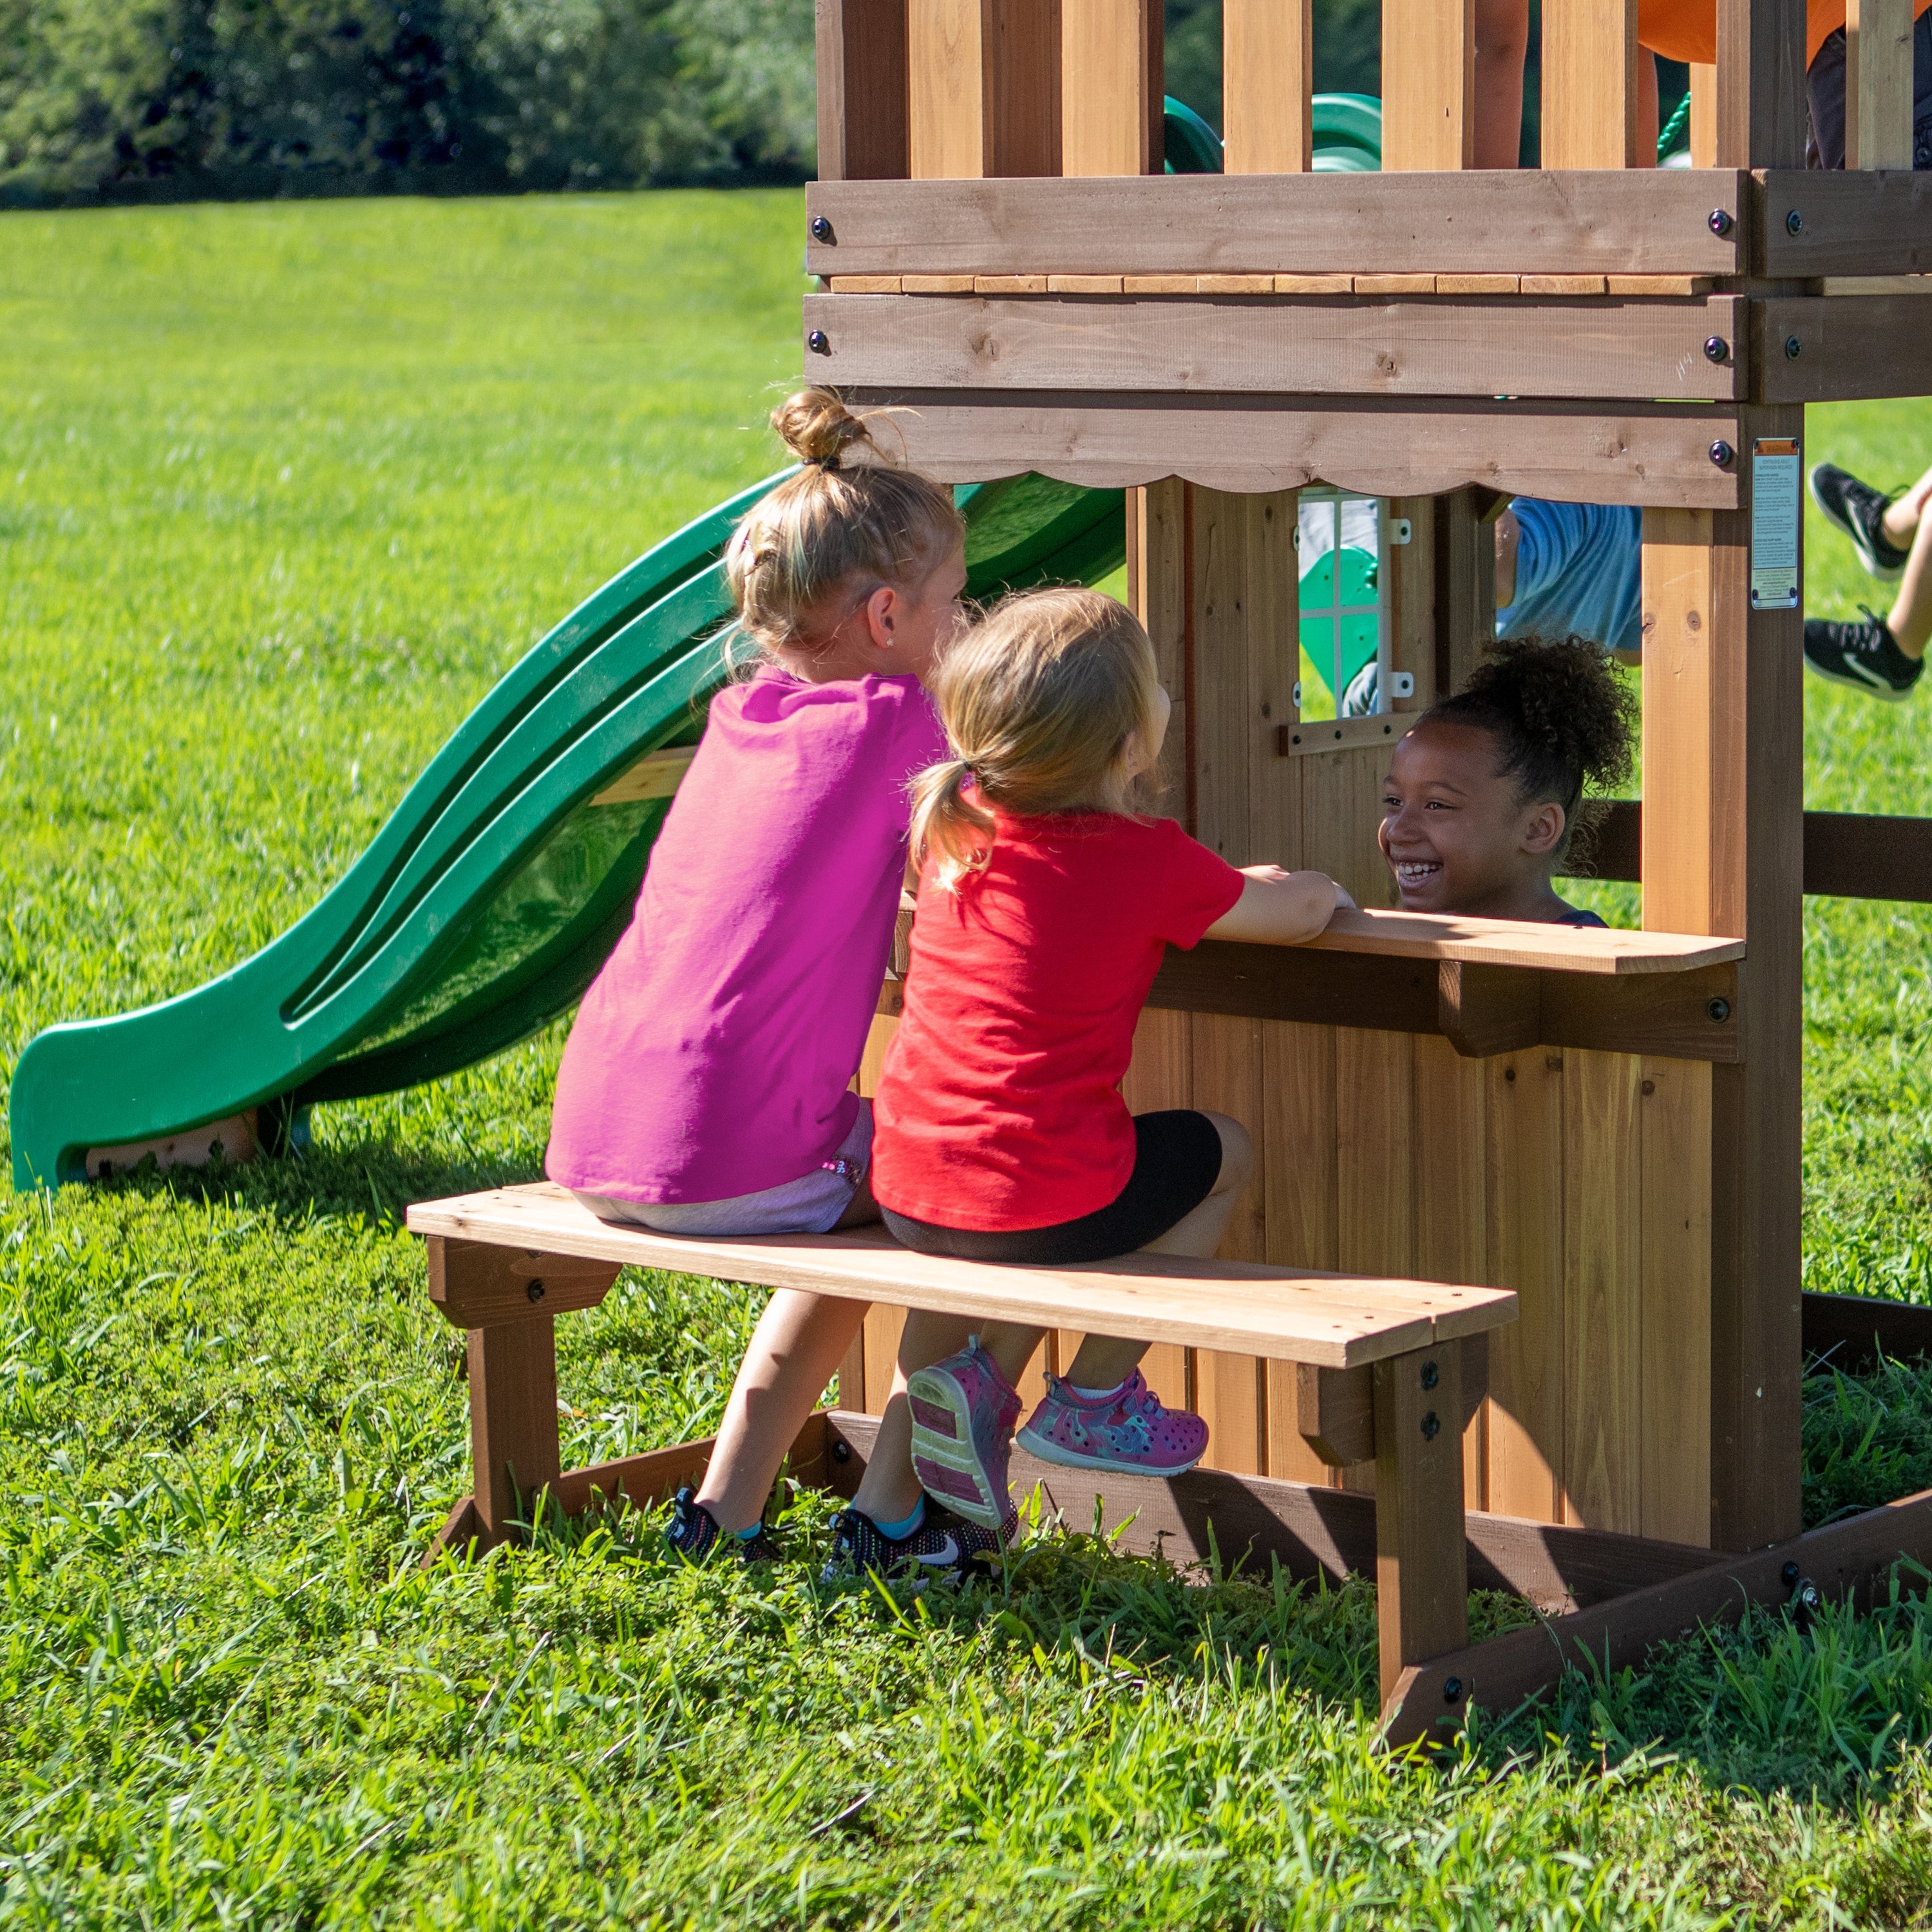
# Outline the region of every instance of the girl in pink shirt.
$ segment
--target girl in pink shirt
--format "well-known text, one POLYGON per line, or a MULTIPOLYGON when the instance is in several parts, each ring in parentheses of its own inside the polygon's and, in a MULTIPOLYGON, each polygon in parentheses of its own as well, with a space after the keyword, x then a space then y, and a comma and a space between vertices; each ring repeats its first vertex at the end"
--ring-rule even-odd
MULTIPOLYGON (((821 1232, 878 1219, 869 1188, 872 1108, 850 1090, 886 965, 906 866, 909 780, 944 752, 944 733, 922 682, 956 626, 964 580, 963 526, 949 489, 879 461, 866 423, 828 391, 808 390, 775 412, 772 424, 805 466, 746 514, 724 557, 742 635, 758 647, 757 669, 712 700, 705 734, 656 844, 632 922, 582 1002, 559 1072, 546 1171, 602 1218, 698 1236, 821 1232)), ((862 1302, 786 1290, 772 1295, 741 1366, 702 1486, 676 1500, 667 1534, 687 1556, 702 1557, 723 1538, 748 1557, 774 1556, 761 1511, 784 1456, 844 1354, 865 1312, 862 1302)), ((997 1538, 919 1507, 876 1520, 864 1487, 839 1526, 840 1548, 856 1563, 879 1568, 991 1548, 997 1538)), ((874 1462, 890 1461, 889 1430, 874 1462)))

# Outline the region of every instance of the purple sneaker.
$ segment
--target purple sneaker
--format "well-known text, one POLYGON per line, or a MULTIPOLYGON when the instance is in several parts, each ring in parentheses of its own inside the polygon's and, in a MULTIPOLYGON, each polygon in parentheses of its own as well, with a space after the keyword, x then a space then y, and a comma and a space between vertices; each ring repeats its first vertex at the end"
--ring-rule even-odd
POLYGON ((1012 1512, 1007 1492, 1007 1465, 1021 1400, 975 1335, 962 1352, 909 1376, 907 1389, 913 1423, 912 1452, 915 1472, 925 1491, 968 1522, 989 1529, 1001 1527, 1012 1512))
POLYGON ((1197 1465, 1208 1446, 1209 1429, 1198 1415, 1164 1408, 1136 1368, 1118 1390, 1096 1401, 1083 1400, 1060 1378, 1048 1376, 1048 1393, 1018 1436, 1018 1443, 1040 1460, 1062 1466, 1167 1478, 1184 1473, 1197 1465))

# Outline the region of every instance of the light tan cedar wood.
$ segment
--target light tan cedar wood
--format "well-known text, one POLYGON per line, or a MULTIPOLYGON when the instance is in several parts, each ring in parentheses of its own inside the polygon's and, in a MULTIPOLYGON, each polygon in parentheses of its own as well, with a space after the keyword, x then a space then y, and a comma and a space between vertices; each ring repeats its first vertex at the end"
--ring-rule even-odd
POLYGON ((1123 278, 1118 275, 1082 274, 1053 274, 1048 277, 1048 291, 1055 294, 1118 295, 1123 292, 1123 278))
POLYGON ((837 1406, 848 1409, 867 1410, 867 1385, 866 1375, 866 1334, 862 1322, 841 1361, 838 1372, 837 1406))
POLYGON ((1346 272, 1324 272, 1318 273, 1277 273, 1274 278, 1274 292, 1280 294, 1317 296, 1347 295, 1352 292, 1353 276, 1346 272))
MULTIPOLYGON (((1193 1103, 1197 1108, 1226 1114, 1247 1128, 1256 1161, 1255 1175, 1241 1192, 1218 1254, 1227 1259, 1259 1262, 1266 1258, 1264 1177, 1271 1155, 1267 1143, 1262 1081, 1262 1022, 1237 1017, 1197 1014, 1190 1016, 1193 1103)), ((1252 1357, 1202 1350, 1196 1354, 1194 1374, 1196 1406, 1211 1430, 1207 1466, 1241 1473, 1268 1474, 1265 1435, 1266 1377, 1263 1363, 1252 1357)))
POLYGON ((1642 1062, 1639 1106, 1642 1168, 1642 1534, 1687 1544, 1708 1544, 1711 1530, 1710 1400, 1712 1077, 1708 1066, 1695 1062, 1647 1057, 1642 1062))
POLYGON ((914 179, 974 178, 988 173, 986 49, 982 39, 983 0, 908 0, 910 171, 914 179))
POLYGON ((1383 169, 1389 172, 1470 169, 1474 161, 1474 0, 1382 0, 1383 169))
POLYGON ((1391 296, 1429 295, 1436 292, 1436 276, 1433 272, 1358 273, 1352 278, 1353 293, 1364 296, 1391 296))
POLYGON ((974 292, 974 278, 968 274, 907 274, 902 278, 901 293, 918 296, 961 295, 974 292))
POLYGON ((1159 0, 1060 0, 1063 173, 1074 176, 1139 176, 1150 170, 1148 95, 1154 86, 1148 15, 1159 0))
POLYGON ((1607 292, 1614 296, 1654 297, 1692 297, 1708 293, 1715 284, 1713 278, 1686 275, 1610 274, 1605 278, 1607 292))
POLYGON ((1161 775, 1165 788, 1157 806, 1166 816, 1186 817, 1185 748, 1190 727, 1184 672, 1184 636, 1190 620, 1189 587, 1185 581, 1186 532, 1190 490, 1178 478, 1160 480, 1127 493, 1128 602, 1148 632, 1154 650, 1157 672, 1173 705, 1162 754, 1161 775))
POLYGON ((1224 0, 1222 12, 1223 122, 1226 130, 1225 169, 1228 174, 1306 172, 1312 166, 1312 0, 1224 0))
POLYGON ((1716 166, 1717 140, 1716 116, 1717 69, 1714 63, 1693 63, 1689 68, 1691 105, 1690 122, 1690 150, 1692 166, 1700 170, 1716 166))
POLYGON ((1386 911, 1395 896, 1392 877, 1379 851, 1376 838, 1390 751, 1379 741, 1369 746, 1324 752, 1290 760, 1301 772, 1304 866, 1324 871, 1347 888, 1368 914, 1338 914, 1349 932, 1365 935, 1364 951, 1378 946, 1383 920, 1397 916, 1386 911))
POLYGON ((983 295, 1017 295, 1043 294, 1048 292, 1048 277, 1043 274, 976 274, 970 279, 974 292, 983 295))
POLYGON ((1542 82, 1541 162, 1545 169, 1629 168, 1642 164, 1637 131, 1637 0, 1544 0, 1542 16, 1542 82))
MULTIPOLYGON (((1267 1161, 1259 1172, 1265 1201, 1266 1258, 1277 1264, 1336 1268, 1336 1103, 1334 1030, 1326 1027, 1289 1022, 1264 1022, 1262 1029, 1262 1103, 1267 1161)), ((1271 1369, 1268 1378, 1268 1463, 1270 1474, 1291 1480, 1330 1485, 1334 1475, 1300 1433, 1295 1377, 1271 1369)))
POLYGON ((1642 1306, 1642 1242, 1644 1208, 1639 1115, 1640 1065, 1635 1056, 1568 1049, 1562 1054, 1564 1091, 1564 1327, 1567 1372, 1564 1479, 1566 1521, 1624 1533, 1641 1532, 1642 1306))
POLYGON ((674 795, 696 752, 695 746, 651 752, 592 800, 592 804, 601 806, 668 797, 674 795))
MULTIPOLYGON (((1429 1273, 1450 1267, 1456 1280, 1486 1280, 1489 1267, 1484 1165, 1487 1140, 1487 1082, 1483 1062, 1459 1054, 1447 1040, 1421 1036, 1414 1040, 1415 1252, 1418 1266, 1429 1273)), ((1481 1404, 1465 1431, 1465 1488, 1470 1508, 1485 1508, 1486 1490, 1486 1404, 1481 1404)))
POLYGON ((1199 292, 1199 275, 1193 272, 1183 274, 1158 274, 1123 276, 1123 292, 1132 296, 1193 295, 1199 292))
MULTIPOLYGON (((1144 1008, 1136 1026, 1132 1058, 1121 1086, 1130 1112, 1136 1114, 1192 1107, 1190 1016, 1184 1012, 1144 1008)), ((1190 1351, 1175 1345, 1155 1344, 1142 1357, 1140 1367, 1150 1387, 1172 1406, 1186 1406, 1190 1401, 1192 1377, 1190 1351)), ((1059 1338, 1060 1360, 1070 1365, 1081 1338, 1077 1331, 1063 1330, 1059 1338)), ((1146 494, 1157 496, 1161 486, 1156 486, 1146 494)))
POLYGON ((1394 712, 1412 712, 1426 710, 1435 698, 1435 521, 1432 502, 1426 498, 1391 499, 1388 509, 1393 522, 1408 521, 1411 532, 1407 544, 1391 543, 1390 554, 1390 654, 1391 673, 1408 673, 1415 681, 1411 697, 1391 696, 1390 706, 1394 712))
POLYGON ((1274 277, 1271 274, 1260 272, 1210 272, 1197 277, 1197 292, 1205 296, 1265 296, 1274 292, 1274 277))
POLYGON ((861 1095, 868 1098, 875 1094, 886 1052, 898 1025, 896 1016, 877 1014, 871 1022, 859 1072, 854 1084, 861 1095))
POLYGON ((1247 657, 1254 644, 1246 610, 1252 546, 1246 497, 1198 488, 1192 492, 1192 594, 1195 646, 1190 730, 1194 746, 1196 837, 1233 865, 1254 863, 1251 768, 1260 722, 1250 716, 1247 657))
MULTIPOLYGON (((1554 970, 1619 975, 1690 970, 1744 957, 1742 940, 1703 936, 1696 927, 1678 931, 1588 928, 1365 908, 1335 914, 1323 932, 1305 944, 1316 950, 1366 952, 1436 959, 1460 958, 1478 963, 1542 967, 1554 970)), ((1369 772, 1376 772, 1382 752, 1359 752, 1369 772)), ((1380 791, 1371 789, 1368 806, 1378 818, 1380 791)), ((1305 863, 1318 864, 1311 849, 1305 863)), ((1372 849, 1374 824, 1368 827, 1372 849)))
POLYGON ((1520 1298, 1519 1322, 1490 1343, 1487 1504, 1494 1511, 1544 1521, 1557 1521, 1564 1428, 1563 1166, 1563 1076, 1560 1056, 1539 1048, 1487 1061, 1487 1279, 1516 1288, 1520 1298))
POLYGON ((1525 296, 1555 297, 1558 298, 1600 296, 1606 292, 1606 277, 1592 274, 1526 274, 1520 278, 1520 292, 1525 296))
POLYGON ((890 294, 902 292, 903 278, 898 274, 842 274, 829 278, 830 291, 836 294, 890 294))
POLYGON ((1671 810, 1652 809, 1643 814, 1642 867, 1646 920, 1666 929, 1694 932, 1714 929, 1713 816, 1719 805, 1712 790, 1714 729, 1712 668, 1712 514, 1704 512, 1646 510, 1643 516, 1642 596, 1644 638, 1642 738, 1643 769, 1661 796, 1667 784, 1671 810))
POLYGON ((1501 272, 1438 273, 1433 277, 1434 292, 1440 296, 1480 296, 1513 295, 1520 292, 1522 277, 1514 273, 1501 272))
POLYGON ((875 1302, 868 1306, 862 1326, 865 1374, 865 1400, 862 1406, 868 1414, 883 1414, 892 1388, 896 1360, 907 1311, 902 1307, 875 1302))
POLYGON ((1914 0, 1847 0, 1846 11, 1846 166, 1854 169, 1910 169, 1912 166, 1914 100, 1914 0))
MULTIPOLYGON (((1300 670, 1298 561, 1295 546, 1298 494, 1292 491, 1250 495, 1238 500, 1246 511, 1246 581, 1244 593, 1250 845, 1237 864, 1273 862, 1292 870, 1300 867, 1303 838, 1303 789, 1300 760, 1280 757, 1274 741, 1276 725, 1294 717, 1294 690, 1300 670)), ((1210 661, 1197 669, 1197 675, 1237 675, 1240 660, 1222 669, 1210 661)))

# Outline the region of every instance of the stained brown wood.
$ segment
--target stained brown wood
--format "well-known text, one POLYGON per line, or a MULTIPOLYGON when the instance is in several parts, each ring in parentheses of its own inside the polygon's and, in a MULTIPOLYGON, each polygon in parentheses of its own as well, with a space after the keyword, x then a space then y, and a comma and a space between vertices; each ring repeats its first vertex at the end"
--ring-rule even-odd
MULTIPOLYGON (((1041 180, 923 180, 914 184, 824 181, 807 186, 807 214, 830 220, 836 240, 808 242, 806 272, 819 275, 861 272, 1354 273, 1368 263, 1376 272, 1652 273, 1722 275, 1744 273, 1748 178, 1738 170, 1610 170, 1552 174, 1535 170, 1474 172, 1469 175, 1280 174, 1041 180), (1722 236, 1708 226, 1708 214, 1722 208, 1734 220, 1722 236)), ((1894 265, 1858 262, 1775 274, 1881 272, 1894 265)))
POLYGON ((1426 498, 1399 498, 1390 502, 1388 512, 1395 526, 1406 521, 1409 527, 1409 541, 1391 546, 1389 593, 1390 669, 1393 674, 1408 673, 1414 680, 1414 690, 1407 698, 1390 695, 1390 710, 1406 728, 1400 714, 1426 710, 1436 696, 1434 644, 1436 626, 1435 594, 1436 530, 1433 502, 1426 498))
MULTIPOLYGON (((944 303, 900 296, 830 295, 804 298, 804 329, 826 338, 814 365, 826 380, 872 388, 922 384, 959 388, 1082 392, 1190 392, 1318 395, 1725 399, 1741 393, 1748 376, 1742 298, 1723 295, 1689 302, 1469 299, 1296 302, 1292 298, 970 298, 944 303), (1708 361, 1704 344, 1713 338, 1730 345, 1724 362, 1708 361)), ((1767 368, 1766 386, 1783 379, 1767 368)))
POLYGON ((1912 396, 1932 392, 1932 300, 1922 292, 1880 296, 1784 297, 1766 300, 1756 308, 1760 400, 1788 404, 1912 396), (1793 341, 1801 348, 1795 360, 1788 352, 1793 341))
POLYGON ((467 1366, 475 1502, 480 1538, 487 1546, 506 1539, 539 1491, 555 1484, 560 1471, 553 1318, 547 1316, 469 1330, 467 1366))
POLYGON ((1223 123, 1226 129, 1225 168, 1229 175, 1306 172, 1312 166, 1312 5, 1306 0, 1224 0, 1222 11, 1223 123))
MULTIPOLYGON (((1274 763, 1276 769, 1294 772, 1299 780, 1302 825, 1301 864, 1327 871, 1348 890, 1360 905, 1379 915, 1388 909, 1394 896, 1392 878, 1376 843, 1376 830, 1382 815, 1382 795, 1388 764, 1388 746, 1377 742, 1274 763)), ((1350 720, 1346 724, 1388 723, 1387 720, 1350 720)), ((1323 727, 1306 727, 1302 734, 1319 736, 1323 727)))
POLYGON ((1642 164, 1637 133, 1637 0, 1544 0, 1542 16, 1541 165, 1546 169, 1629 168, 1642 164))
POLYGON ((1474 0, 1384 0, 1382 89, 1384 106, 1383 168, 1392 171, 1468 170, 1473 166, 1474 146, 1474 68, 1475 36, 1474 0))
POLYGON ((1509 968, 1444 960, 1438 968, 1438 1010, 1442 1032, 1458 1054, 1473 1058, 1520 1051, 1538 1044, 1542 1039, 1541 978, 1509 968))
POLYGON ((1717 0, 1718 52, 1716 158, 1720 167, 1784 168, 1802 166, 1808 122, 1804 86, 1807 36, 1806 0, 1717 0))
POLYGON ((470 1329, 545 1317, 599 1305, 615 1281, 618 1269, 610 1263, 528 1252, 469 1242, 432 1239, 426 1244, 429 1295, 446 1319, 456 1327, 470 1329))
POLYGON ((1435 680, 1437 692, 1445 697, 1461 691, 1495 634, 1494 529, 1479 516, 1474 491, 1464 488, 1437 500, 1434 509, 1436 624, 1435 680))
POLYGON ((1724 508, 1740 500, 1737 466, 1715 466, 1707 454, 1713 440, 1737 442, 1735 408, 1636 403, 1612 406, 1556 402, 1491 404, 1443 400, 1372 405, 1344 399, 1040 394, 859 388, 848 392, 854 405, 899 405, 910 412, 896 419, 911 464, 942 481, 982 481, 1032 471, 1094 488, 1123 488, 1169 477, 1237 493, 1288 490, 1318 479, 1369 494, 1394 496, 1451 491, 1474 481, 1501 491, 1570 500, 1724 508))
POLYGON ((909 172, 908 154, 907 14, 905 0, 816 0, 818 170, 820 180, 902 179, 909 172))
POLYGON ((1850 1373, 1864 1372, 1875 1365, 1881 1352, 1893 1360, 1909 1361, 1932 1355, 1932 1307, 1865 1298, 1807 1292, 1803 1298, 1802 1333, 1804 1352, 1828 1366, 1850 1373))
MULTIPOLYGON (((1058 172, 1060 143, 1060 0, 906 0, 909 172, 921 181, 1048 176, 1058 172)), ((934 264, 938 272, 960 272, 959 263, 934 264)))
POLYGON ((1569 1667, 1609 1674, 1638 1665, 1654 1646, 1702 1627, 1720 1627, 1736 1621, 1749 1604, 1776 1605, 1790 1600, 1787 1566, 1814 1582, 1826 1598, 1868 1599, 1902 1557, 1922 1568, 1932 1557, 1932 1491, 1834 1522, 1748 1556, 1730 1556, 1668 1582, 1639 1587, 1594 1606, 1436 1658, 1406 1672, 1384 1705, 1384 1742, 1394 1748, 1451 1730, 1472 1705, 1502 1714, 1550 1690, 1569 1667))
POLYGON ((1299 1432, 1323 1462, 1337 1468, 1374 1459, 1376 1443, 1372 1369, 1329 1371, 1304 1366, 1296 1369, 1294 1378, 1299 1432))
POLYGON ((1162 13, 1159 0, 1060 0, 1062 170, 1067 176, 1126 176, 1158 172, 1162 166, 1161 130, 1162 13))
POLYGON ((1913 160, 1913 0, 1847 0, 1846 9, 1846 167, 1853 170, 1911 169, 1913 160))
POLYGON ((1408 1666, 1467 1642, 1467 1583, 1464 1542, 1460 1349, 1444 1349, 1408 1354, 1376 1364, 1374 1373, 1378 1616, 1382 1689, 1385 1706, 1408 1666))
POLYGON ((1815 170, 1794 167, 1769 170, 1762 177, 1761 233, 1758 243, 1763 274, 1782 278, 1932 272, 1932 175, 1897 170, 1876 173, 1815 170))

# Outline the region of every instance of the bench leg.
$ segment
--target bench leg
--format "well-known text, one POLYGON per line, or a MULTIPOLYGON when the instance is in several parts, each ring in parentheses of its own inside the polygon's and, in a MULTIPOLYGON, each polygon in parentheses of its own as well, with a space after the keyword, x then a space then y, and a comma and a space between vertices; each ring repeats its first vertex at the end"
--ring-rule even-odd
POLYGON ((557 1418, 554 1318, 545 1314, 468 1330, 468 1366, 475 1503, 484 1547, 506 1540, 519 1512, 518 1492, 526 1499, 545 1485, 554 1489, 561 1468, 557 1418))
POLYGON ((1467 1582, 1463 1497, 1462 1348, 1453 1342, 1377 1363, 1373 1370, 1380 1688, 1385 1710, 1406 1668, 1462 1646, 1467 1640, 1467 1582))

